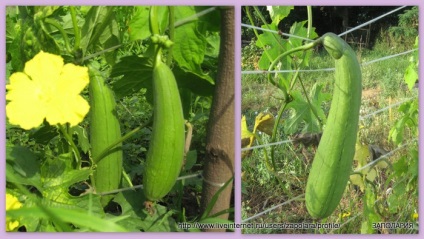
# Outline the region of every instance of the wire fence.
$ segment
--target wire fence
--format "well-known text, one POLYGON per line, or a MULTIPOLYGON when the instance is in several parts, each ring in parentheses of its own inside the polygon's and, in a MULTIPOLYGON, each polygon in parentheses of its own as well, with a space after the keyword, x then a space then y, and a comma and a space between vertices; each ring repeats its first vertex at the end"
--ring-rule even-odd
MULTIPOLYGON (((367 168, 371 168, 379 162, 384 159, 389 157, 393 155, 400 150, 404 149, 407 145, 415 144, 419 139, 415 139, 398 147, 387 153, 358 169, 354 170, 354 173, 359 172, 367 168)), ((304 193, 282 203, 278 204, 247 218, 241 221, 245 223, 254 219, 262 216, 274 210, 290 203, 297 200, 302 200, 304 197, 304 193)), ((264 71, 251 71, 247 70, 242 72, 242 74, 256 74, 279 73, 304 72, 333 71, 336 68, 326 68, 324 69, 296 70, 286 70, 264 71)), ((360 116, 360 121, 371 117, 407 102, 413 100, 417 98, 417 96, 414 96, 380 109, 366 115, 360 116)), ((369 21, 365 23, 359 25, 349 30, 338 35, 342 36, 368 25, 377 21, 406 7, 407 6, 402 6, 369 21)), ((362 62, 361 66, 367 66, 376 62, 387 60, 392 58, 411 53, 419 49, 412 49, 407 51, 400 53, 383 57, 363 63, 362 62)), ((272 143, 254 146, 247 148, 242 148, 241 151, 245 151, 277 145, 282 144, 291 143, 295 140, 285 140, 281 141, 272 143)), ((272 32, 276 34, 282 34, 279 32, 268 29, 264 29, 260 28, 260 30, 265 31, 272 32)), ((360 215, 355 215, 357 216, 351 218, 342 225, 346 225, 360 215)), ((247 24, 242 24, 243 27, 258 28, 247 24)), ((290 35, 290 37, 295 37, 297 36, 290 35)))
MULTIPOLYGON (((248 70, 240 72, 243 74, 258 74, 281 73, 308 72, 313 72, 334 71, 336 68, 324 68, 322 69, 311 69, 289 70, 273 70, 269 71, 265 70, 256 70, 252 71, 248 70)), ((391 11, 369 21, 359 25, 338 35, 341 36, 346 35, 346 34, 356 30, 373 23, 408 6, 402 6, 391 11)), ((403 52, 383 57, 366 62, 362 63, 361 66, 367 66, 372 64, 378 62, 391 59, 400 56, 411 53, 418 50, 418 48, 403 52)), ((360 116, 360 120, 363 120, 402 104, 413 99, 417 98, 417 96, 414 96, 381 109, 363 116, 360 116)), ((294 140, 285 140, 261 145, 254 146, 247 148, 242 148, 241 151, 247 151, 255 149, 294 142, 294 140)), ((277 34, 282 34, 281 32, 269 29, 266 29, 242 23, 242 27, 253 28, 277 34)), ((299 38, 305 40, 305 38, 299 36, 288 34, 284 34, 291 37, 299 38)))
MULTIPOLYGON (((361 121, 374 116, 378 114, 400 105, 409 101, 416 99, 419 96, 414 96, 388 106, 380 109, 373 112, 360 117, 359 119, 361 120, 361 121)), ((295 141, 296 140, 292 140, 288 139, 290 140, 285 140, 271 143, 259 145, 254 146, 246 148, 242 148, 241 151, 247 151, 255 149, 278 145, 282 144, 291 143, 295 141)))
MULTIPOLYGON (((369 163, 360 168, 354 170, 353 173, 361 172, 363 170, 369 168, 371 168, 382 160, 391 156, 398 151, 405 148, 407 146, 416 143, 419 139, 415 139, 398 147, 391 151, 383 155, 369 163)), ((267 213, 292 202, 298 200, 303 199, 303 198, 305 194, 301 194, 291 199, 284 202, 271 207, 252 216, 246 219, 242 220, 242 223, 244 223, 259 217, 266 214, 267 213)))
MULTIPOLYGON (((340 37, 359 29, 363 27, 371 24, 377 21, 402 9, 408 6, 402 6, 379 16, 371 20, 359 25, 344 32, 338 35, 340 37)), ((259 30, 269 32, 276 34, 280 34, 284 36, 297 38, 300 39, 308 41, 312 41, 314 40, 310 39, 299 36, 286 33, 282 33, 278 31, 275 30, 258 27, 243 23, 241 23, 242 28, 243 27, 250 28, 259 30)))
MULTIPOLYGON (((256 70, 252 71, 250 70, 242 71, 242 74, 259 74, 284 73, 288 73, 303 72, 301 73, 310 72, 324 72, 329 71, 327 72, 333 71, 336 69, 334 68, 323 68, 321 69, 309 69, 289 70, 269 70, 271 71, 263 70, 256 70)), ((398 53, 392 55, 386 56, 366 62, 359 64, 362 66, 367 66, 372 64, 378 62, 391 59, 400 56, 412 53, 418 50, 418 48, 408 50, 404 52, 398 53)))

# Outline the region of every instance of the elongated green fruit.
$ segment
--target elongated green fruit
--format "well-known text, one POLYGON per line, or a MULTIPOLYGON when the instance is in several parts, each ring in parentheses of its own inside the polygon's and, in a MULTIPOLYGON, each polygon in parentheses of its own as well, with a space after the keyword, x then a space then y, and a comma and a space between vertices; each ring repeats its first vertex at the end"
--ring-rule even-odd
MULTIPOLYGON (((97 158, 105 148, 118 140, 121 136, 120 125, 115 110, 116 102, 112 90, 106 85, 103 76, 95 69, 90 66, 90 83, 89 88, 91 109, 90 118, 90 138, 92 158, 97 158)), ((119 145, 97 163, 94 175, 94 184, 96 192, 99 193, 106 192, 118 189, 121 180, 122 166, 122 159, 123 157, 120 145, 119 145)), ((110 195, 101 197, 102 206, 106 206, 113 196, 110 195)))
POLYGON ((333 96, 331 106, 325 128, 312 165, 307 183, 305 195, 307 209, 311 216, 315 218, 324 218, 329 216, 335 209, 339 203, 346 187, 352 168, 352 163, 355 151, 355 145, 357 134, 362 87, 361 82, 361 70, 355 53, 348 44, 336 35, 332 33, 328 33, 319 39, 329 53, 335 60, 335 79, 333 96))
POLYGON ((180 96, 175 78, 171 70, 161 59, 161 54, 159 50, 153 71, 153 88, 154 106, 153 130, 148 152, 145 170, 143 180, 143 187, 146 198, 151 201, 156 201, 164 197, 171 190, 179 175, 183 160, 184 152, 184 121, 180 96))

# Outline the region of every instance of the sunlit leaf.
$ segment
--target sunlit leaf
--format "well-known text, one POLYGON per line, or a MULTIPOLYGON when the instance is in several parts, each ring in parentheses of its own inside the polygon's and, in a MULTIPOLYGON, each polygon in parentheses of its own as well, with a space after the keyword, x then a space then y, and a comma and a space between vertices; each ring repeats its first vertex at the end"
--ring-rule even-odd
POLYGON ((272 135, 273 129, 275 122, 274 116, 270 113, 266 113, 260 112, 255 119, 255 123, 253 132, 257 132, 255 131, 258 130, 265 133, 269 135, 272 135))
POLYGON ((267 6, 267 10, 268 10, 271 17, 272 21, 275 25, 278 25, 278 23, 289 15, 291 10, 295 9, 294 8, 293 6, 267 6))
POLYGON ((255 135, 251 132, 249 130, 247 126, 246 118, 243 114, 241 122, 241 132, 242 148, 246 147, 250 147, 252 145, 255 135))

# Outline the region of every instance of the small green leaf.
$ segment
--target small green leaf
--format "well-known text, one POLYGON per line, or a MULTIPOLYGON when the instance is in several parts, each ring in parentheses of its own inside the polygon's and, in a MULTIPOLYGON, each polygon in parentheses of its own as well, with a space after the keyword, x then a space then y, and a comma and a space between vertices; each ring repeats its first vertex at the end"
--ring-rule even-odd
POLYGON ((413 90, 412 89, 415 85, 415 84, 418 79, 418 73, 416 67, 415 68, 414 64, 410 64, 406 70, 404 76, 406 84, 407 83, 409 90, 413 90))
POLYGON ((189 71, 197 72, 201 72, 201 65, 203 61, 206 50, 206 46, 207 42, 203 34, 197 29, 197 25, 194 23, 189 23, 191 24, 186 24, 175 29, 175 37, 173 41, 177 43, 173 46, 173 53, 174 59, 180 67, 189 71))
POLYGON ((187 151, 186 159, 184 167, 184 170, 189 170, 196 164, 197 160, 197 152, 196 150, 192 150, 188 152, 187 151))
POLYGON ((316 83, 311 90, 310 95, 311 106, 308 102, 303 95, 299 92, 292 92, 293 101, 288 104, 287 107, 292 109, 291 115, 284 124, 284 129, 287 134, 292 134, 299 131, 312 133, 317 132, 321 132, 320 121, 326 122, 326 118, 324 112, 321 107, 324 101, 328 100, 332 96, 326 93, 322 93, 323 86, 316 83), (314 109, 320 119, 317 119, 313 112, 314 109))

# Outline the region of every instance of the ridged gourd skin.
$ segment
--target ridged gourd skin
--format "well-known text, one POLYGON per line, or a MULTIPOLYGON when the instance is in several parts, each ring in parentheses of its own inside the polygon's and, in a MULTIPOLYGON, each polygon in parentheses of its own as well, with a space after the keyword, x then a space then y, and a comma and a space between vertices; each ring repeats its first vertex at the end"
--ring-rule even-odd
POLYGON ((352 168, 353 159, 355 152, 355 145, 357 134, 362 87, 361 78, 361 70, 355 53, 352 49, 346 42, 336 35, 332 33, 327 33, 321 39, 324 46, 329 53, 335 60, 335 81, 334 85, 333 96, 329 113, 322 137, 316 152, 308 178, 305 195, 307 209, 310 215, 314 218, 320 219, 325 218, 331 215, 340 202, 348 181, 352 168))
POLYGON ((176 81, 172 71, 166 64, 162 62, 160 56, 158 56, 153 69, 153 95, 154 99, 153 108, 153 127, 143 178, 143 187, 146 198, 150 201, 158 201, 168 194, 174 185, 179 174, 182 166, 184 155, 184 142, 185 136, 184 121, 181 101, 176 81))
MULTIPOLYGON (((101 152, 107 147, 118 140, 121 136, 120 124, 115 111, 116 104, 113 92, 106 84, 102 75, 94 69, 90 67, 90 84, 89 89, 91 110, 90 108, 90 133, 91 153, 93 158, 97 158, 101 152)), ((94 173, 95 187, 96 192, 99 193, 106 192, 118 189, 121 181, 123 157, 121 145, 118 145, 111 153, 107 155, 98 162, 94 173)), ((111 194, 107 196, 102 196, 101 201, 103 206, 106 206, 113 197, 111 194)))

